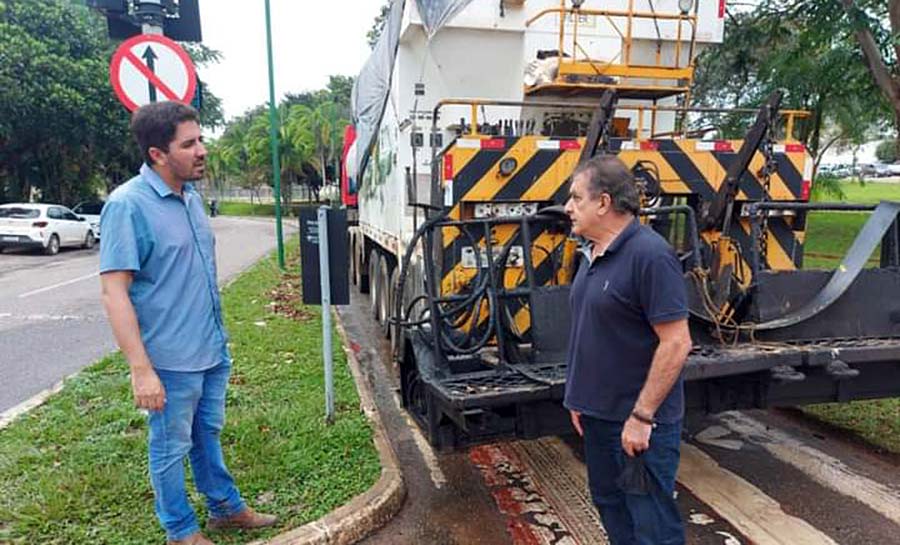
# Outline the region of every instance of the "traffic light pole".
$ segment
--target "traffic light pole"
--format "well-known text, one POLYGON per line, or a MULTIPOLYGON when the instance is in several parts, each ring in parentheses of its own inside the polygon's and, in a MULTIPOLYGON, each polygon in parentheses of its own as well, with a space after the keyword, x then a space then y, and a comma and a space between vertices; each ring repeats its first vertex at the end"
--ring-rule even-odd
POLYGON ((163 0, 139 0, 136 5, 136 9, 135 14, 141 22, 142 34, 163 35, 164 31, 165 11, 164 12, 163 0))
POLYGON ((269 85, 270 99, 269 111, 270 115, 270 137, 273 173, 275 198, 276 229, 278 260, 280 270, 285 271, 285 263, 283 239, 281 201, 281 187, 279 145, 277 121, 278 121, 277 110, 275 101, 274 72, 270 10, 270 0, 265 0, 265 17, 267 40, 269 85))

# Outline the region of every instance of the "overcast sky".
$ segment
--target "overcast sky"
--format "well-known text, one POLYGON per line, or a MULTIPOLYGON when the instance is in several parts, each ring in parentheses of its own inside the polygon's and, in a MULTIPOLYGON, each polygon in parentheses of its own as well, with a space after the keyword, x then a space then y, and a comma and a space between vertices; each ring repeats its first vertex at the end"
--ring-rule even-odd
MULTIPOLYGON (((286 93, 323 88, 331 74, 355 76, 368 57, 370 51, 365 37, 382 5, 382 0, 270 0, 274 51, 276 101, 286 93)), ((222 53, 224 57, 220 63, 199 69, 198 74, 222 100, 226 120, 268 100, 268 81, 264 0, 200 0, 202 30, 205 45, 222 53)))

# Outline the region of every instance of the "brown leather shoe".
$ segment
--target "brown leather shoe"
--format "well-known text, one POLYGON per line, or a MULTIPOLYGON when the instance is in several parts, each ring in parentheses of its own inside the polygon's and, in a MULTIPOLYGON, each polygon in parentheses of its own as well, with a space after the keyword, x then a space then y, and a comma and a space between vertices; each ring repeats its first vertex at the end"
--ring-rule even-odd
POLYGON ((248 507, 239 513, 228 517, 213 517, 208 520, 207 524, 207 528, 211 530, 236 529, 254 529, 274 526, 278 521, 277 516, 257 513, 252 508, 248 507))
POLYGON ((166 545, 216 545, 208 539, 202 534, 202 533, 198 532, 180 540, 168 540, 166 545))

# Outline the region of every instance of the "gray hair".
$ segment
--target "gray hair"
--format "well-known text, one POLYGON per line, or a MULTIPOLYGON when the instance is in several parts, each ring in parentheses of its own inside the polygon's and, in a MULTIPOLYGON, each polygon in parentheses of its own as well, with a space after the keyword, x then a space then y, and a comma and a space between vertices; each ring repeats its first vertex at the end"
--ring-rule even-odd
POLYGON ((583 174, 588 175, 588 191, 592 199, 597 199, 604 193, 609 194, 614 209, 619 212, 637 215, 640 209, 640 197, 638 188, 631 172, 621 159, 616 156, 606 154, 596 156, 578 165, 573 173, 573 180, 576 175, 583 174))

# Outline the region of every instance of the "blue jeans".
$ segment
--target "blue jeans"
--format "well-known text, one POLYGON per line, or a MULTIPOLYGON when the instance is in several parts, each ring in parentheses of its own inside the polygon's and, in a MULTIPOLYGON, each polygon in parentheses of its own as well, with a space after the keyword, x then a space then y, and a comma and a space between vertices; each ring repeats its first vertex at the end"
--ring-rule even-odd
POLYGON ((210 515, 214 517, 226 517, 243 511, 245 505, 224 462, 219 436, 225 421, 225 398, 231 363, 225 363, 204 371, 188 372, 156 371, 166 391, 166 403, 163 411, 151 411, 149 418, 149 464, 151 483, 156 497, 155 506, 157 515, 170 540, 182 539, 200 530, 195 513, 188 499, 185 483, 184 457, 189 456, 196 487, 205 496, 210 515))
POLYGON ((627 456, 621 446, 623 423, 604 420, 582 415, 581 420, 584 433, 585 457, 587 465, 590 491, 612 545, 683 545, 685 541, 684 528, 674 496, 675 480, 680 457, 681 422, 657 425, 651 435, 649 449, 640 456, 650 478, 649 492, 644 494, 624 492, 616 482, 624 469, 627 456))

